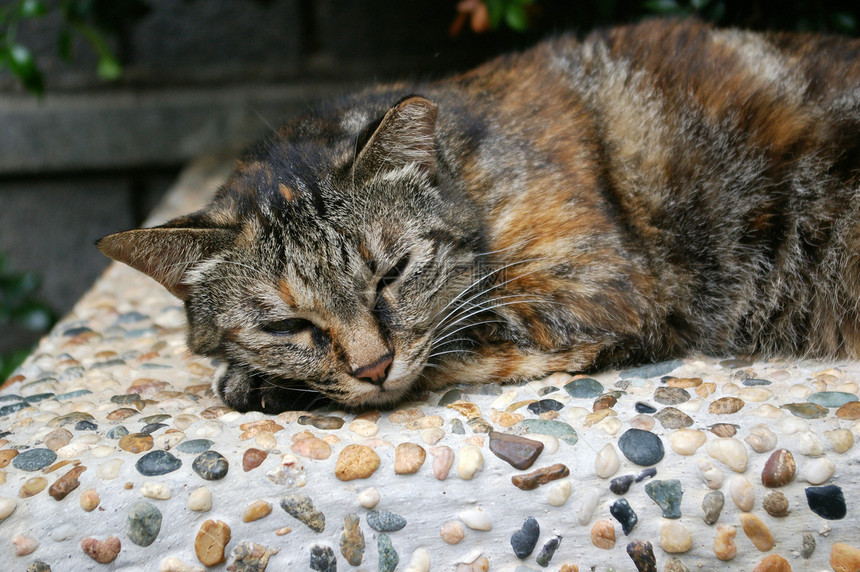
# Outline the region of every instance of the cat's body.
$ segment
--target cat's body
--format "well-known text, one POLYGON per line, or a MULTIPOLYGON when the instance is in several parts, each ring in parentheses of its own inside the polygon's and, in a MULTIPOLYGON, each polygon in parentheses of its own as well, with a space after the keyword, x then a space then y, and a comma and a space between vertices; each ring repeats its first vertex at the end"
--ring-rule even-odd
POLYGON ((418 390, 458 383, 522 381, 560 370, 575 371, 691 353, 859 357, 860 353, 860 42, 828 37, 718 31, 698 22, 657 21, 594 33, 581 42, 564 36, 442 82, 383 86, 339 101, 287 124, 247 154, 209 208, 156 229, 119 233, 99 243, 104 252, 152 275, 187 302, 190 349, 225 360, 228 366, 214 387, 233 408, 278 411, 292 406, 297 393, 282 387, 309 388, 350 406, 390 404, 418 390))

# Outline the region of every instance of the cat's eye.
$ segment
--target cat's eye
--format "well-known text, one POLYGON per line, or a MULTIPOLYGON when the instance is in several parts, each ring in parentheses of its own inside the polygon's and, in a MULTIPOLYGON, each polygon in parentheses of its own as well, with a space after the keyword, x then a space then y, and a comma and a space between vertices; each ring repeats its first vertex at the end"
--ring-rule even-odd
POLYGON ((381 278, 377 284, 377 292, 378 292, 395 282, 400 278, 408 265, 410 260, 409 254, 406 254, 381 278))
POLYGON ((279 335, 294 335, 313 328, 313 323, 305 319, 294 318, 290 319, 281 320, 265 323, 260 328, 267 333, 279 335))

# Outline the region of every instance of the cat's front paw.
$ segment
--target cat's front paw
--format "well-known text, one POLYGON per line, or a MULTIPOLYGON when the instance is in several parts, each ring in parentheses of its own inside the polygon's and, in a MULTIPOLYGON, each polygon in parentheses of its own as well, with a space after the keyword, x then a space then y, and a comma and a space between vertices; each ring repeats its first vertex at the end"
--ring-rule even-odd
POLYGON ((219 369, 213 381, 213 391, 226 405, 240 412, 253 411, 275 414, 290 410, 307 410, 328 400, 317 392, 308 388, 305 384, 291 380, 278 380, 265 375, 249 371, 243 367, 232 364, 224 364, 219 369))

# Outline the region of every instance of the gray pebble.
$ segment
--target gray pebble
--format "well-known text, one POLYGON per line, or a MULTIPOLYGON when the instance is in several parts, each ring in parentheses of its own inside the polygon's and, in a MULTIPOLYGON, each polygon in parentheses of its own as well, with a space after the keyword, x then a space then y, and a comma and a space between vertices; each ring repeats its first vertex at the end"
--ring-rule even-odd
POLYGON ((180 468, 182 464, 180 460, 167 451, 159 450, 149 451, 136 462, 135 466, 139 473, 145 476, 158 476, 172 472, 180 468))
POLYGON ((57 454, 49 448, 34 448, 21 452, 12 459, 12 465, 19 470, 31 472, 40 470, 52 464, 57 459, 57 454))
POLYGON ((514 552, 518 558, 523 559, 528 557, 533 551, 539 538, 540 530, 539 524, 535 518, 530 516, 523 523, 522 527, 512 535, 510 542, 514 552))
POLYGON ((723 493, 719 491, 712 491, 705 495, 702 501, 703 519, 707 525, 712 525, 716 523, 724 506, 725 501, 725 497, 723 493))
POLYGON ((310 562, 310 569, 319 572, 336 572, 337 568, 336 560, 334 552, 330 546, 315 545, 311 547, 310 562))
POLYGON ((391 532, 399 530, 405 527, 407 523, 405 518, 392 512, 381 510, 370 510, 366 516, 367 523, 372 528, 380 532, 391 532))
POLYGON ((377 539, 379 556, 378 567, 379 572, 394 572, 399 562, 399 557, 397 552, 394 548, 388 535, 382 532, 377 539))
POLYGON ((174 447, 174 450, 184 453, 199 454, 209 450, 213 444, 213 441, 206 439, 193 439, 191 440, 183 441, 174 447))
POLYGON ((130 510, 128 514, 126 531, 130 540, 141 547, 146 547, 152 544, 159 534, 162 522, 162 514, 153 504, 146 501, 141 501, 134 505, 130 510))

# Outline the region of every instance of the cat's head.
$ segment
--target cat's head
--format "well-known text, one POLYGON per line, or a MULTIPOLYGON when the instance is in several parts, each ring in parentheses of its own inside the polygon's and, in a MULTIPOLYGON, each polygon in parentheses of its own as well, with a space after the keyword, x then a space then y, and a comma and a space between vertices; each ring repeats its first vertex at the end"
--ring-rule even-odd
POLYGON ((475 281, 474 260, 481 246, 480 229, 471 206, 456 198, 456 179, 436 148, 437 105, 415 95, 377 113, 347 108, 336 112, 318 112, 292 122, 249 153, 206 209, 155 228, 129 231, 108 236, 97 245, 105 254, 152 276, 186 304, 189 348, 198 353, 221 358, 229 367, 213 386, 226 403, 238 409, 282 410, 290 407, 292 397, 306 388, 350 406, 381 405, 397 401, 421 385, 421 375, 432 356, 436 328, 459 294, 475 281))

